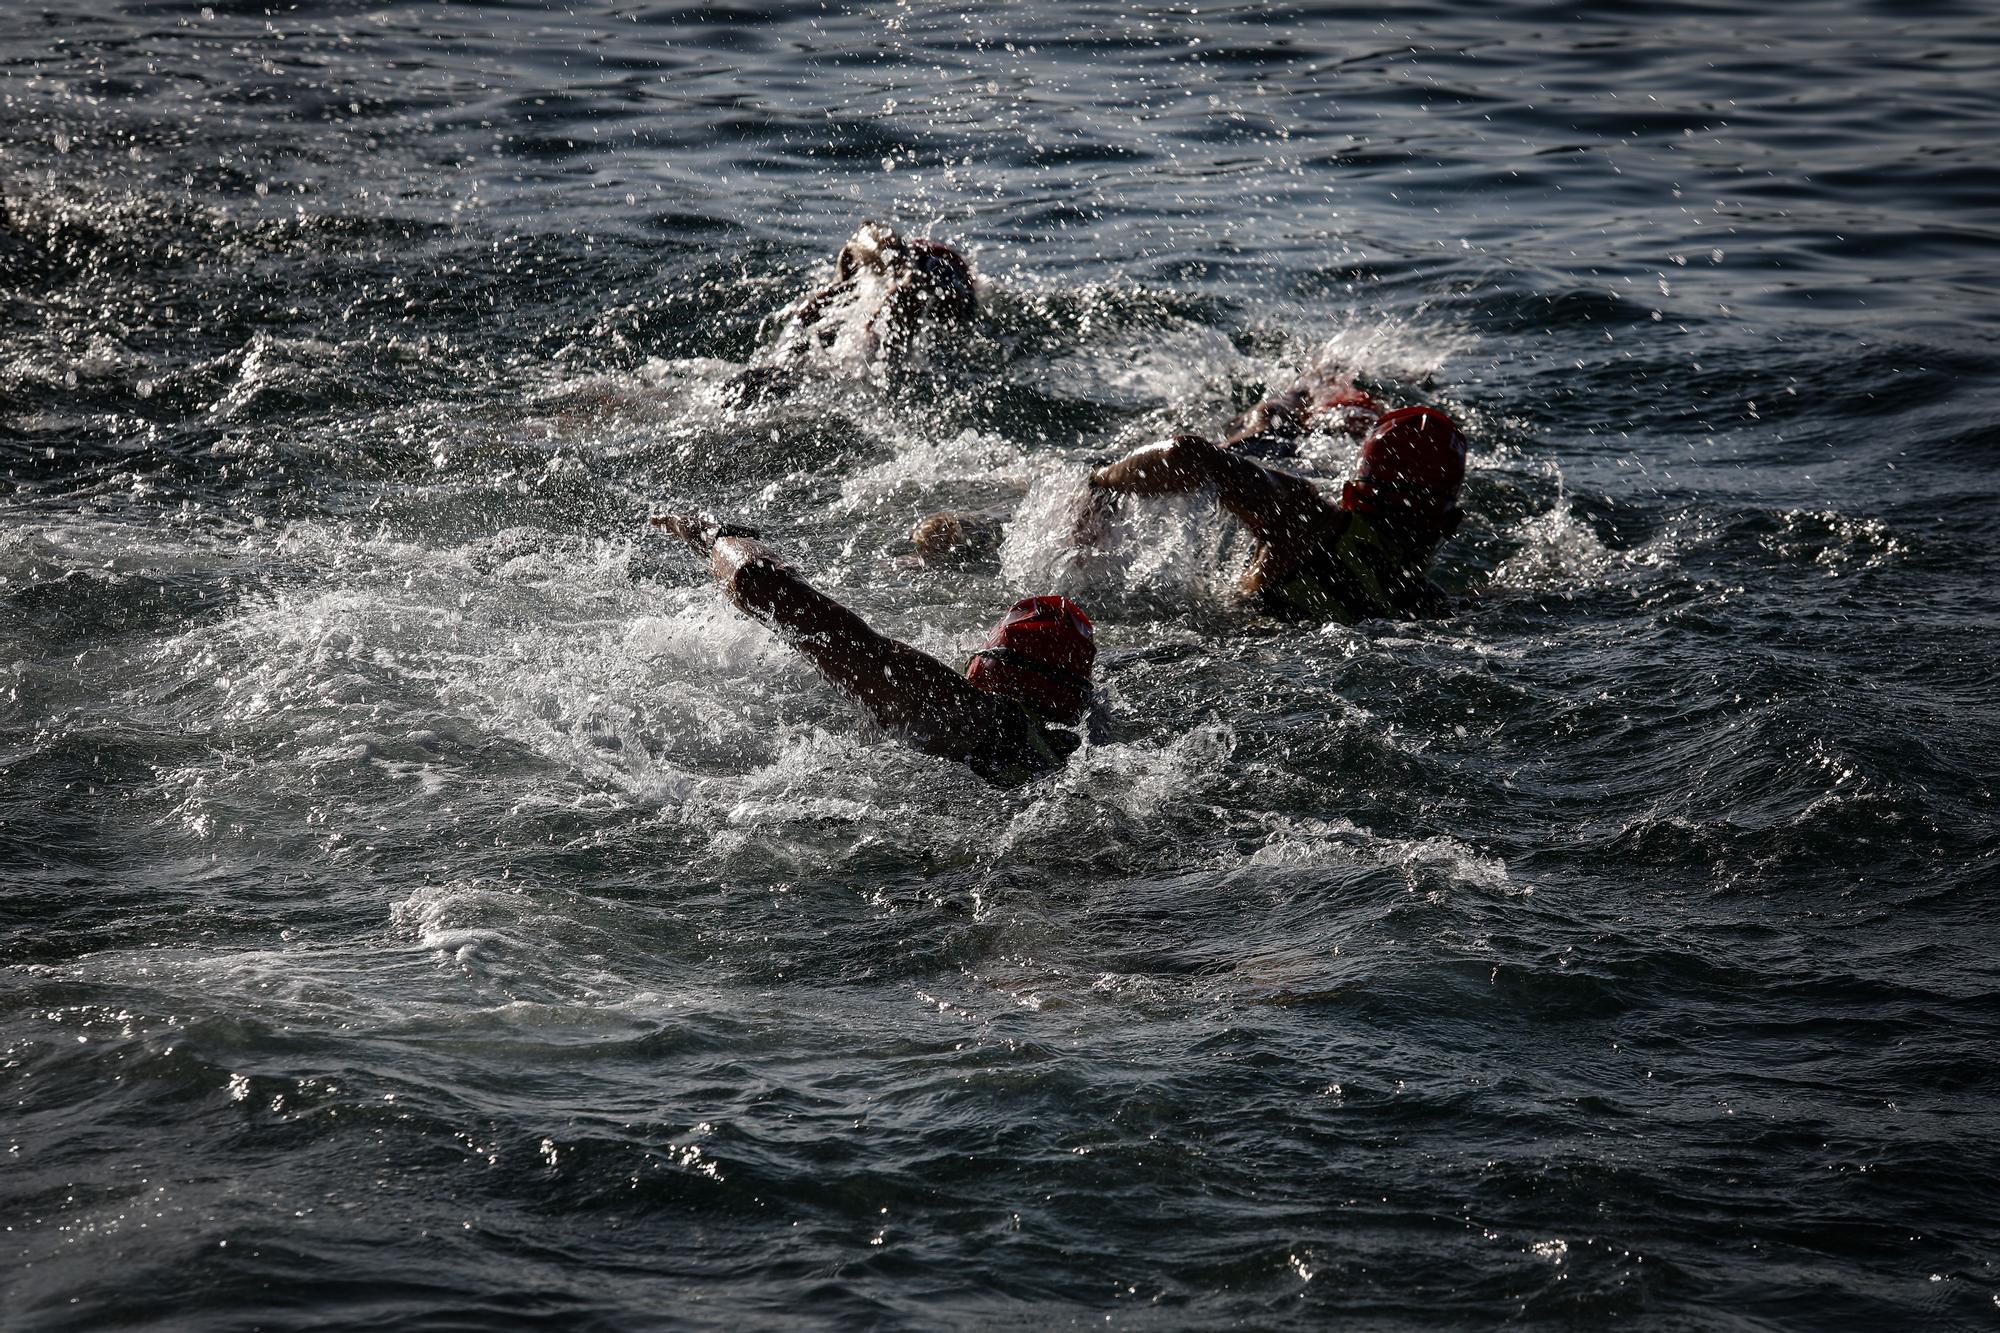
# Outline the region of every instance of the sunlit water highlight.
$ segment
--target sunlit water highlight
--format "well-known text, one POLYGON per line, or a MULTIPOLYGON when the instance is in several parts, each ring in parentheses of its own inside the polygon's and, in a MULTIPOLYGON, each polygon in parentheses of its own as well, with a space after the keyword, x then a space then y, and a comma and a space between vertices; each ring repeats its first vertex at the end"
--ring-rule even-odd
MULTIPOLYGON (((1998 1314, 1994 716, 1995 21, 1974 7, 1802 6, 1760 17, 1690 4, 1608 17, 1463 5, 1315 12, 1079 5, 999 14, 910 8, 129 3, 2 14, 0 430, 0 1078, 0 1310, 7 1327, 1271 1326, 1540 1324, 1763 1328, 1982 1327, 1998 1314), (1463 608, 1441 624, 1281 627, 1228 601, 1242 545, 1202 502, 1151 506, 1082 564, 1061 549, 1068 504, 1090 459, 1227 415, 1316 358, 1458 414, 1475 438, 1466 527, 1438 571, 1463 608), (759 525, 825 587, 901 638, 957 660, 1018 592, 1065 588, 1097 617, 1112 729, 1054 777, 1007 792, 885 740, 640 524, 663 501, 759 525), (983 279, 970 347, 890 377, 856 335, 813 357, 799 396, 736 407, 726 390, 857 221, 873 215, 963 244, 983 279), (995 567, 918 573, 900 559, 914 518, 953 505, 1015 514, 995 567)), ((1317 438, 1302 463, 1338 479, 1353 445, 1317 438)))

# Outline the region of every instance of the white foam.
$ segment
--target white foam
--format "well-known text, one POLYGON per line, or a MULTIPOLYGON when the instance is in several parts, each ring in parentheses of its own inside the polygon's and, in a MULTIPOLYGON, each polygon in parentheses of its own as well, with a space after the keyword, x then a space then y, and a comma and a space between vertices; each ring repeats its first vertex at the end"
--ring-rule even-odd
POLYGON ((1088 603, 1093 594, 1129 593, 1180 603, 1215 597, 1227 573, 1220 571, 1220 551, 1229 532, 1209 493, 1125 501, 1098 546, 1082 551, 1075 544, 1076 513, 1086 494, 1087 467, 1069 466, 1050 469, 1035 479, 1008 526, 1001 552, 1002 573, 1013 586, 1060 592, 1088 603))
POLYGON ((808 368, 824 373, 855 377, 875 374, 882 341, 876 326, 892 288, 888 275, 864 267, 853 276, 850 286, 819 301, 817 317, 811 325, 800 325, 796 313, 787 312, 777 337, 763 358, 767 363, 808 368))
POLYGON ((1020 446, 995 434, 966 430, 941 441, 920 440, 901 448, 891 458, 856 470, 842 480, 840 498, 833 507, 836 513, 851 514, 876 510, 895 500, 921 496, 931 488, 950 483, 1001 484, 1014 487, 1027 486, 1043 465, 1020 446))
POLYGON ((1219 330, 1178 320, 1168 326, 1133 329, 1111 339, 1086 341, 1036 373, 1050 390, 1093 402, 1139 408, 1167 403, 1183 411, 1212 415, 1227 412, 1232 383, 1260 374, 1258 363, 1238 350, 1232 340, 1219 330))
POLYGON ((1340 376, 1359 375, 1378 380, 1417 383, 1430 382, 1453 358, 1465 355, 1478 347, 1479 336, 1468 330, 1443 326, 1425 318, 1421 309, 1404 318, 1367 317, 1354 319, 1320 341, 1308 360, 1308 366, 1318 373, 1340 376))
POLYGON ((1108 836, 1107 817, 1116 825, 1151 823, 1168 804, 1199 798, 1211 776, 1224 771, 1237 739, 1229 725, 1211 720, 1162 744, 1118 743, 1084 747, 1075 753, 1063 770, 1030 789, 1035 799, 1015 813, 995 842, 993 855, 1001 860, 1016 856, 1033 859, 1038 851, 1058 848, 1071 855, 1108 836))
POLYGON ((1630 583, 1641 572, 1675 567, 1686 536, 1671 523, 1653 539, 1634 548, 1616 549, 1607 546, 1586 523, 1577 517, 1566 500, 1560 497, 1550 509, 1521 521, 1507 534, 1522 546, 1496 567, 1491 581, 1494 586, 1570 592, 1587 587, 1630 583))

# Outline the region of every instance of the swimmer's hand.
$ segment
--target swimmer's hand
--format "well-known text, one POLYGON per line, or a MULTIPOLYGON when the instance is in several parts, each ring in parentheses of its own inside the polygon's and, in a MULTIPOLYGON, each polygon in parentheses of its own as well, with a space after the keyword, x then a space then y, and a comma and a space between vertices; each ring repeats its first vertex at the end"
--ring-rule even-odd
POLYGON ((651 516, 650 525, 662 529, 685 544, 699 555, 709 556, 718 540, 728 537, 746 537, 754 540, 760 537, 759 531, 744 526, 724 523, 710 515, 677 513, 670 512, 651 516))
POLYGON ((927 516, 912 528, 910 539, 917 563, 925 567, 976 562, 996 557, 1004 540, 1004 516, 994 511, 944 511, 927 516))

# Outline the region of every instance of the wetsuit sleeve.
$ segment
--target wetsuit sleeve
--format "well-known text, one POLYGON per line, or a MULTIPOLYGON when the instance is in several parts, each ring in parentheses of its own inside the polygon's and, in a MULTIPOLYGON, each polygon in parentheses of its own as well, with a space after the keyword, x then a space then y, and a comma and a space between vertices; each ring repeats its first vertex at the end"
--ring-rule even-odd
POLYGON ((885 730, 894 732, 925 753, 979 765, 993 750, 1010 748, 1012 734, 1026 718, 1018 706, 975 688, 961 675, 929 655, 875 631, 856 614, 808 584, 759 541, 726 536, 715 543, 711 568, 733 604, 778 631, 837 687, 861 704, 885 730))

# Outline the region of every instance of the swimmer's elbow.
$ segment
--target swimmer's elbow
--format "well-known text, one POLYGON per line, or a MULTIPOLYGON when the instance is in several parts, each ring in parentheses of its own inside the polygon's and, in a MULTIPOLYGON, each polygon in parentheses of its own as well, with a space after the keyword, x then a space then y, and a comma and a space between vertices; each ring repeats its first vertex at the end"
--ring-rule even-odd
POLYGON ((1168 494, 1196 489, 1211 479, 1216 470, 1217 446, 1203 436, 1184 434, 1133 451, 1123 459, 1091 474, 1090 485, 1095 488, 1138 494, 1168 494))
POLYGON ((711 572, 731 601, 746 610, 763 611, 773 603, 781 587, 793 577, 789 569, 772 549, 753 539, 728 537, 716 541, 711 554, 711 572))

